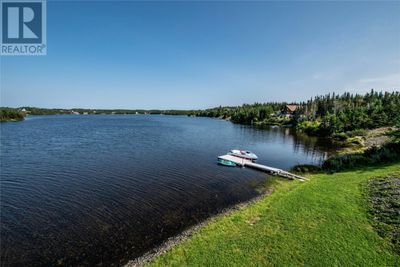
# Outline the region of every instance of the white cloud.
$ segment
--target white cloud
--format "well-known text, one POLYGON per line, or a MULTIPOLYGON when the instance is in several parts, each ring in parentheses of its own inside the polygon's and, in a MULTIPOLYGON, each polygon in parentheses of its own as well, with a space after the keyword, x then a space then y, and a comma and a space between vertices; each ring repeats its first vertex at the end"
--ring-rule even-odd
POLYGON ((330 80, 337 79, 340 75, 338 73, 328 72, 330 73, 326 72, 325 73, 319 72, 320 73, 315 73, 310 77, 314 80, 330 80))
POLYGON ((387 75, 376 77, 359 79, 357 82, 358 87, 363 89, 368 88, 373 88, 379 90, 400 90, 400 73, 393 73, 387 75))

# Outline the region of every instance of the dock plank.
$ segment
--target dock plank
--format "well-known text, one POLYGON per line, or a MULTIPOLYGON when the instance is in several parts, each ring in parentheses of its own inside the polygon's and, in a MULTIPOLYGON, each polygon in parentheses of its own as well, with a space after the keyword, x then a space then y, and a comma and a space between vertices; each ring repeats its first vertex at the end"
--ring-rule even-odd
POLYGON ((307 178, 285 171, 284 170, 268 166, 253 162, 249 160, 227 154, 217 157, 220 159, 227 160, 235 163, 240 166, 245 167, 247 167, 274 174, 280 176, 285 177, 291 179, 298 179, 302 181, 307 180, 309 180, 307 178))

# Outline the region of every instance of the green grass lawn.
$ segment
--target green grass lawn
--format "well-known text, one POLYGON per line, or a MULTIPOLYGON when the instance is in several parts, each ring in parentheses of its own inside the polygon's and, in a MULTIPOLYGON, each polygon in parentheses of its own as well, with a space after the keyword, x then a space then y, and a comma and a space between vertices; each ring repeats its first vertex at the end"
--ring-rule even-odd
POLYGON ((302 183, 297 181, 289 182, 275 178, 275 192, 259 201, 238 211, 219 217, 193 235, 193 237, 177 246, 170 251, 154 260, 150 265, 163 266, 282 266, 400 266, 400 256, 394 252, 390 242, 379 237, 372 227, 367 214, 367 202, 363 187, 368 179, 400 170, 400 163, 381 167, 365 168, 361 170, 330 174, 309 175, 310 181, 302 183))

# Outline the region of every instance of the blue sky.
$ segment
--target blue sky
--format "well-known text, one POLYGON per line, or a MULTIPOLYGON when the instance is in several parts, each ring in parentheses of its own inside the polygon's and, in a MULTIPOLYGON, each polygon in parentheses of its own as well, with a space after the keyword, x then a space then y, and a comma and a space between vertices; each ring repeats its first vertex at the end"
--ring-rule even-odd
POLYGON ((106 108, 171 108, 186 109, 271 101, 288 101, 305 100, 312 96, 333 91, 363 93, 373 88, 377 90, 400 90, 400 2, 205 2, 61 1, 47 1, 47 56, 25 56, 1 57, 1 106, 18 106, 106 108))

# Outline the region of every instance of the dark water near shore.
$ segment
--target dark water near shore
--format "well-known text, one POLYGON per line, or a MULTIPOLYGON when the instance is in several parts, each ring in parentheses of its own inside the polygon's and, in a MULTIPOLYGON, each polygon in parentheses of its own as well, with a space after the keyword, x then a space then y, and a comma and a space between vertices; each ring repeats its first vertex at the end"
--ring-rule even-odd
POLYGON ((264 174, 248 169, 221 167, 216 164, 216 157, 234 148, 250 149, 258 155, 260 163, 282 168, 287 168, 300 163, 319 163, 328 150, 327 144, 317 139, 293 134, 290 129, 273 128, 266 130, 259 130, 220 120, 179 116, 116 115, 74 116, 30 116, 25 122, 1 123, 1 266, 107 265, 118 265, 136 257, 169 237, 230 205, 255 197, 258 193, 251 185, 266 179, 264 174))

